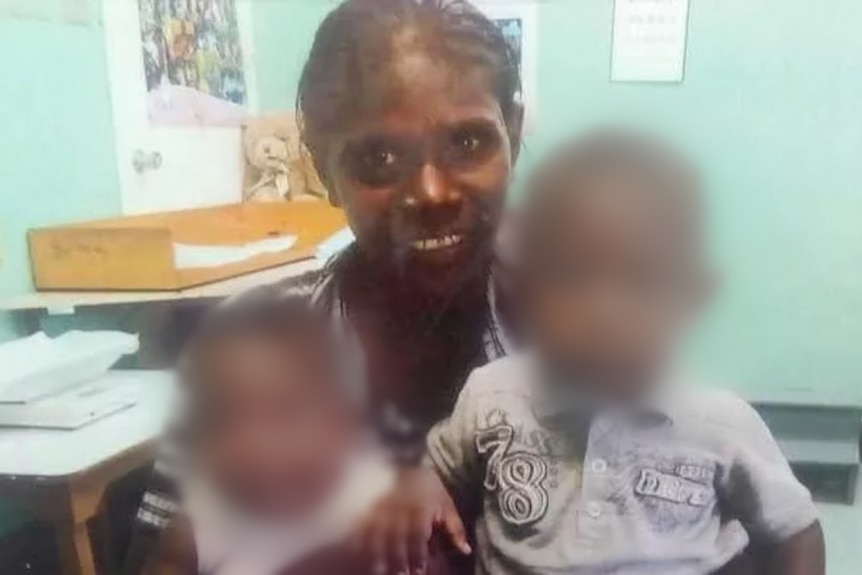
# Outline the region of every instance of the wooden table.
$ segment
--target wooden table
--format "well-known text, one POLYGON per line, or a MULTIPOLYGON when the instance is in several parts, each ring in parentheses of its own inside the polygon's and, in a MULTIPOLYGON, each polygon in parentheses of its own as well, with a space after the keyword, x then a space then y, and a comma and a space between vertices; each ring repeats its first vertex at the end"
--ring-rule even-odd
POLYGON ((321 260, 312 258, 195 287, 176 291, 161 291, 157 290, 143 291, 60 291, 36 292, 0 300, 0 311, 16 311, 21 312, 47 310, 54 313, 73 313, 76 307, 93 307, 111 305, 222 298, 241 292, 254 287, 273 283, 319 269, 325 264, 321 260))
POLYGON ((243 275, 229 279, 182 290, 120 291, 60 291, 38 292, 0 299, 0 312, 12 312, 18 321, 22 332, 28 334, 36 333, 42 329, 41 321, 45 313, 52 315, 73 315, 78 308, 85 308, 135 304, 142 305, 165 302, 189 301, 211 299, 221 299, 257 286, 270 284, 318 270, 324 265, 324 261, 314 258, 296 262, 243 275))
POLYGON ((155 444, 167 418, 173 396, 173 380, 171 374, 164 372, 132 371, 115 371, 108 374, 115 385, 125 386, 140 398, 136 405, 76 430, 18 429, 0 429, 0 495, 26 508, 39 518, 49 521, 55 526, 59 553, 64 575, 96 575, 95 565, 87 524, 98 512, 107 486, 115 480, 150 461, 154 456, 155 444))

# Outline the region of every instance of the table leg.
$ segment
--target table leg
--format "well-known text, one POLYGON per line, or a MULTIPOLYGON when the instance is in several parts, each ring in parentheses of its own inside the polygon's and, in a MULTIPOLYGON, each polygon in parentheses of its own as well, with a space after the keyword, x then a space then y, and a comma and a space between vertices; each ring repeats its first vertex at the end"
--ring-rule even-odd
POLYGON ((89 534, 86 522, 73 525, 57 526, 57 543, 63 575, 96 575, 96 568, 89 534))
POLYGON ((55 537, 62 569, 62 575, 96 575, 97 571, 87 525, 98 513, 106 487, 114 480, 152 460, 154 453, 154 443, 147 442, 129 449, 94 467, 73 475, 48 481, 37 477, 22 477, 0 476, 0 495, 20 503, 31 511, 35 516, 52 524, 56 533, 55 537))

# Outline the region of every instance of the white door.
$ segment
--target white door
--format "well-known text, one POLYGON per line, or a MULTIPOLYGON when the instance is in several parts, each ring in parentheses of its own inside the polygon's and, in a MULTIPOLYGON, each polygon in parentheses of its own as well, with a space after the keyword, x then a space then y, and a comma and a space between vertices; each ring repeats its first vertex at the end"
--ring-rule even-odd
POLYGON ((103 14, 122 205, 124 214, 137 214, 233 203, 241 200, 242 156, 240 124, 243 117, 257 108, 252 48, 251 2, 246 0, 103 0, 103 14))

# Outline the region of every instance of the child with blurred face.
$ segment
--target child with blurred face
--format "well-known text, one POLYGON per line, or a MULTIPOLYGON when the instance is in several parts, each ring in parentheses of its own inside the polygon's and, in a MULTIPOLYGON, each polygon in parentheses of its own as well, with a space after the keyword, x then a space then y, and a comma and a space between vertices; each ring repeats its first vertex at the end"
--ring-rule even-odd
POLYGON ((306 299, 281 296, 275 288, 260 288, 217 310, 203 325, 184 355, 181 375, 189 406, 189 423, 184 444, 190 453, 180 484, 186 517, 178 518, 165 535, 162 548, 150 569, 152 573, 193 573, 274 575, 304 566, 298 572, 363 573, 339 545, 379 495, 389 488, 390 470, 368 454, 358 399, 346 385, 343 366, 326 314, 311 308, 306 299))
POLYGON ((704 303, 710 282, 703 262, 699 185, 691 169, 671 151, 645 137, 618 132, 601 132, 565 146, 538 169, 530 184, 517 238, 516 282, 522 320, 530 349, 473 371, 451 417, 431 430, 428 450, 433 469, 452 501, 481 509, 476 525, 477 573, 604 573, 688 575, 736 571, 737 560, 750 543, 765 547, 772 574, 823 574, 823 539, 809 493, 796 479, 763 421, 749 405, 729 392, 691 385, 675 364, 681 340, 704 303))
POLYGON ((603 134, 567 146, 534 175, 523 217, 520 270, 524 321, 544 370, 552 381, 596 402, 627 402, 651 392, 666 376, 675 358, 676 344, 705 301, 710 281, 702 259, 700 205, 695 176, 682 161, 646 141, 617 134, 603 134))

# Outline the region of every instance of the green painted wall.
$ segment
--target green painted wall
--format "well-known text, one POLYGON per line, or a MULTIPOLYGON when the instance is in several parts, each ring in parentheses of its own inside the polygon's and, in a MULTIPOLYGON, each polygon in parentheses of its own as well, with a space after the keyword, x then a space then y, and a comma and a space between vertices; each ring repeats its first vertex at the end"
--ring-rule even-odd
MULTIPOLYGON (((3 89, 0 98, 0 123, 3 135, 0 139, 0 248, 3 260, 0 266, 0 297, 23 293, 32 289, 24 234, 29 227, 118 214, 120 205, 102 28, 94 24, 88 26, 63 23, 59 18, 43 21, 0 17, 0 67, 3 89)), ((0 340, 16 333, 16 325, 8 315, 0 314, 0 340)))
POLYGON ((253 7, 255 61, 257 68, 257 78, 260 109, 272 112, 294 109, 297 90, 297 83, 317 27, 321 20, 332 7, 338 4, 338 0, 296 0, 288 2, 280 1, 256 2, 253 7))
POLYGON ((835 393, 859 388, 862 381, 862 196, 862 176, 858 155, 862 147, 862 61, 857 57, 862 51, 862 4, 845 0, 831 10, 817 10, 805 0, 789 0, 779 3, 746 0, 692 1, 685 82, 678 85, 621 85, 608 82, 612 0, 577 2, 554 0, 542 4, 539 76, 539 127, 529 143, 538 154, 567 133, 601 122, 631 122, 655 128, 678 140, 703 167, 710 192, 716 255, 725 277, 724 293, 696 351, 709 370, 748 391, 817 386, 835 393))
MULTIPOLYGON (((32 290, 24 233, 30 227, 119 214, 120 205, 102 28, 95 24, 86 26, 63 23, 59 17, 46 21, 0 18, 0 75, 3 87, 0 99, 0 246, 3 261, 0 265, 0 298, 32 290)), ((0 500, 0 534, 18 524, 23 517, 0 500)), ((18 335, 18 324, 7 314, 0 313, 0 341, 18 335)))
POLYGON ((19 336, 20 334, 17 323, 11 315, 0 312, 0 342, 7 341, 19 336))

